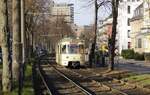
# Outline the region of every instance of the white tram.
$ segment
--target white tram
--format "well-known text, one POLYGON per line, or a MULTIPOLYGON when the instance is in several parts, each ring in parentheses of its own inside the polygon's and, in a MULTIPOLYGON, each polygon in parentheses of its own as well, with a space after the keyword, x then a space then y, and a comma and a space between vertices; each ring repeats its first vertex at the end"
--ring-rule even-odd
POLYGON ((77 67, 81 65, 84 65, 85 63, 85 55, 84 51, 85 53, 84 46, 85 48, 84 43, 84 41, 82 40, 69 37, 65 38, 62 38, 64 39, 60 40, 56 46, 56 60, 57 64, 59 64, 63 66, 73 67, 77 67))

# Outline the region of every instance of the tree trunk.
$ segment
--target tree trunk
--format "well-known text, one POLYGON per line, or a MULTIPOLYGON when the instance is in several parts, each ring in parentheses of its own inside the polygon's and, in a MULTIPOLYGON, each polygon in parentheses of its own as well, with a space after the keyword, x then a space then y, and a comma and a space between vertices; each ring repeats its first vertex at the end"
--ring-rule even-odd
POLYGON ((97 36, 97 27, 98 13, 98 5, 97 0, 94 1, 95 7, 95 16, 94 20, 95 18, 94 31, 95 32, 94 39, 94 43, 93 41, 92 46, 90 52, 90 56, 89 59, 90 57, 89 62, 91 68, 92 66, 93 59, 95 64, 96 64, 95 55, 96 42, 97 36))
POLYGON ((93 58, 94 56, 94 62, 96 65, 95 52, 96 45, 97 33, 97 27, 98 15, 98 5, 97 0, 95 0, 95 20, 94 33, 95 31, 94 43, 93 56, 94 54, 93 58))
POLYGON ((12 2, 13 8, 12 10, 13 12, 12 22, 13 26, 13 65, 12 63, 13 71, 13 76, 14 80, 19 80, 20 75, 21 71, 20 73, 21 68, 22 58, 22 53, 21 38, 21 21, 20 14, 21 16, 20 9, 21 9, 20 6, 20 0, 13 0, 13 4, 12 2))
POLYGON ((109 69, 112 70, 114 70, 114 62, 115 52, 114 54, 115 48, 116 39, 116 35, 117 31, 116 33, 117 24, 118 10, 119 0, 113 0, 112 3, 112 10, 113 20, 112 33, 110 40, 110 50, 109 48, 110 52, 110 65, 109 69))
POLYGON ((0 18, 1 24, 0 23, 1 38, 2 56, 3 55, 2 57, 3 61, 3 67, 2 78, 3 92, 10 92, 11 90, 11 67, 10 69, 11 65, 10 67, 11 64, 9 51, 10 49, 9 38, 8 23, 8 11, 7 0, 2 0, 0 3, 0 14, 1 14, 0 18))

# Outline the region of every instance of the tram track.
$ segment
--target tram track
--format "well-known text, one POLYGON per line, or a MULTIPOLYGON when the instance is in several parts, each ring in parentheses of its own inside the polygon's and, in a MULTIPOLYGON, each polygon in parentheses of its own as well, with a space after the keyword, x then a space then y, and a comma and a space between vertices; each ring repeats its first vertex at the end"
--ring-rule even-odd
MULTIPOLYGON (((54 71, 50 73, 52 73, 56 70, 53 69, 55 69, 59 72, 63 74, 67 77, 72 81, 75 83, 76 83, 84 89, 86 89, 86 91, 90 91, 91 94, 89 94, 85 93, 88 95, 150 95, 149 91, 147 89, 141 88, 131 84, 127 83, 123 81, 121 81, 115 78, 106 76, 95 72, 93 70, 87 69, 70 69, 57 65, 52 65, 48 64, 48 68, 50 68, 54 70, 54 71), (90 75, 92 76, 89 76, 90 75)), ((56 83, 57 86, 61 85, 57 83, 56 83)), ((72 95, 72 94, 67 93, 69 94, 67 95, 72 95)), ((63 88, 68 88, 64 86, 63 88)), ((79 95, 84 95, 82 94, 84 93, 80 94, 79 95)), ((57 88, 61 88, 63 87, 59 87, 57 88)), ((63 91, 64 93, 67 91, 63 91)), ((74 95, 78 95, 78 94, 74 94, 74 95)), ((65 95, 67 94, 62 94, 65 95)), ((56 95, 55 93, 54 95, 56 95)))
POLYGON ((45 78, 44 73, 42 69, 39 64, 33 64, 32 68, 33 72, 33 80, 34 84, 33 82, 34 85, 35 95, 52 95, 51 91, 47 83, 47 80, 45 78))
POLYGON ((57 70, 64 74, 64 75, 68 77, 77 84, 81 86, 83 88, 87 90, 85 91, 89 91, 92 93, 90 94, 86 94, 89 95, 129 95, 127 94, 112 88, 100 83, 101 82, 98 82, 94 80, 88 79, 84 77, 83 76, 78 74, 71 71, 66 68, 61 67, 63 66, 58 67, 60 66, 55 66, 55 67, 51 65, 48 66, 51 67, 51 66, 55 68, 57 68, 57 70))
POLYGON ((52 93, 52 95, 94 95, 94 94, 81 86, 75 82, 73 81, 64 74, 55 68, 51 66, 52 67, 44 68, 46 67, 41 67, 44 69, 42 70, 46 72, 45 73, 47 76, 47 80, 51 80, 51 82, 47 84, 50 84, 48 85, 53 87, 49 87, 53 89, 50 89, 52 93), (52 75, 49 75, 50 74, 52 75))
POLYGON ((121 92, 126 94, 127 95, 150 95, 150 90, 146 88, 143 88, 139 86, 137 86, 133 84, 131 84, 127 82, 111 77, 110 77, 96 73, 93 71, 82 70, 78 70, 72 69, 71 71, 75 73, 79 74, 89 79, 91 79, 101 83, 109 87, 121 92), (93 75, 91 76, 84 76, 86 75, 93 75))

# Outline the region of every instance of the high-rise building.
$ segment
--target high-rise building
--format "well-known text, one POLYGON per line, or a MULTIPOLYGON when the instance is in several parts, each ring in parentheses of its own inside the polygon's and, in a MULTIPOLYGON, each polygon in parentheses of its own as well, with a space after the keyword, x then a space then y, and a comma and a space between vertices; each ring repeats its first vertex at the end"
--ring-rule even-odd
POLYGON ((137 6, 138 6, 144 1, 142 0, 120 0, 118 11, 118 23, 117 28, 118 38, 119 52, 122 53, 120 52, 124 49, 130 49, 131 47, 131 39, 129 34, 133 31, 131 31, 130 20, 133 16, 135 8, 137 8, 137 6))
POLYGON ((61 3, 59 4, 54 4, 53 8, 52 9, 51 13, 55 18, 58 17, 64 17, 66 23, 74 23, 74 5, 72 4, 61 3))

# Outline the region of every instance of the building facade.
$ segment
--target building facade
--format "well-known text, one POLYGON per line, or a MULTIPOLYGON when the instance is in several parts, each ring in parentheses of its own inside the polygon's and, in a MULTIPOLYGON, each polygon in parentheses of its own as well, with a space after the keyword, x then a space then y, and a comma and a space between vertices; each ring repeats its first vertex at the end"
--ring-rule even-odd
POLYGON ((112 17, 108 17, 107 19, 100 21, 100 25, 98 29, 97 38, 97 45, 100 50, 105 49, 103 48, 108 48, 108 40, 111 36, 112 32, 112 19, 113 21, 112 17))
POLYGON ((132 32, 131 34, 132 38, 131 36, 132 40, 132 48, 133 48, 135 52, 144 53, 150 53, 150 8, 149 4, 150 6, 150 1, 148 0, 147 1, 145 0, 143 3, 134 10, 134 15, 132 19, 131 20, 131 25, 132 29, 131 27, 132 32))
POLYGON ((142 0, 120 0, 118 11, 118 23, 117 28, 118 38, 119 52, 120 54, 122 50, 125 49, 130 49, 131 47, 131 42, 130 33, 132 32, 131 30, 130 19, 133 17, 134 11, 137 7, 138 6, 144 1, 142 0))
POLYGON ((61 3, 59 4, 54 4, 54 5, 51 12, 52 16, 57 19, 57 18, 62 17, 64 17, 66 23, 74 23, 74 5, 72 4, 61 3))
POLYGON ((132 49, 136 52, 142 53, 143 51, 142 46, 141 42, 142 44, 141 39, 141 37, 140 39, 138 35, 141 33, 141 29, 143 26, 143 13, 144 15, 143 2, 141 5, 137 7, 134 11, 134 14, 130 21, 131 29, 132 32, 130 33, 131 41, 132 45, 131 43, 131 49, 132 49))

